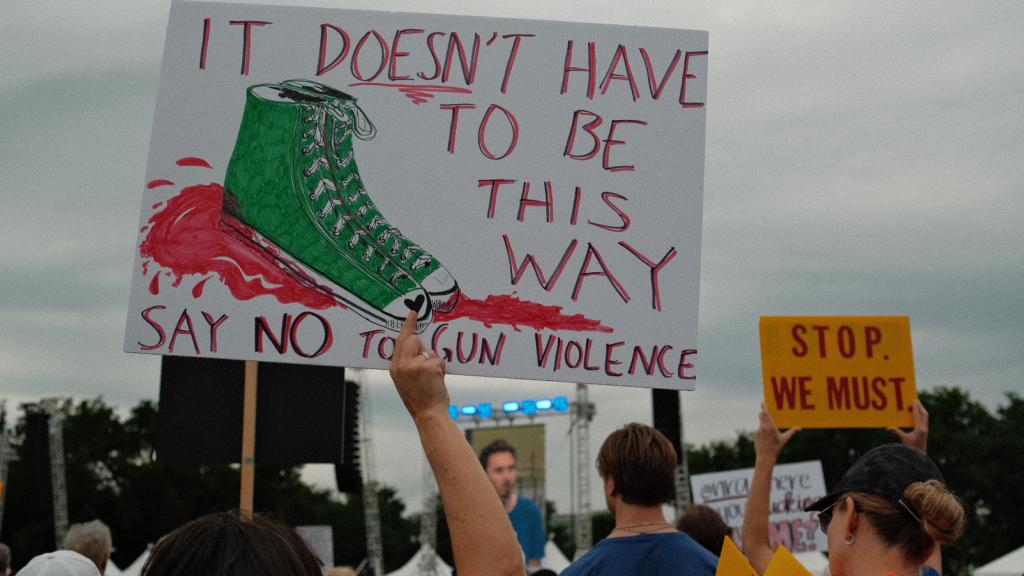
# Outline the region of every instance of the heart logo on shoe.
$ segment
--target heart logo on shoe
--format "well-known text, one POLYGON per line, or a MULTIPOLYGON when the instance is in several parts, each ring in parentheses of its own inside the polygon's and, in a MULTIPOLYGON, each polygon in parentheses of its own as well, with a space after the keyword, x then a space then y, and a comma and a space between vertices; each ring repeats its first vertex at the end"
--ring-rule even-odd
POLYGON ((418 312, 421 308, 425 300, 425 296, 421 294, 414 299, 410 299, 408 298, 404 299, 404 304, 411 310, 418 312))

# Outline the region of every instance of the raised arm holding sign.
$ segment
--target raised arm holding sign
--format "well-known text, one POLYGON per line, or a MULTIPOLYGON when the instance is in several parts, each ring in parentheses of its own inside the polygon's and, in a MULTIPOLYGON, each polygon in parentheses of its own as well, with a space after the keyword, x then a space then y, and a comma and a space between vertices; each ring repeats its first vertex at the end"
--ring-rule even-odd
POLYGON ((769 509, 772 475, 779 453, 798 430, 793 428, 781 433, 762 403, 759 427, 754 437, 756 457, 754 473, 748 494, 742 534, 743 550, 751 563, 761 574, 765 571, 772 559, 774 552, 769 544, 768 532, 769 528, 769 509))
POLYGON ((416 425, 422 445, 436 477, 450 531, 456 570, 460 574, 497 576, 525 574, 523 559, 515 533, 501 502, 479 464, 477 457, 463 435, 448 414, 449 399, 444 380, 446 361, 429 351, 415 334, 417 313, 411 310, 398 337, 390 370, 396 389, 416 425))

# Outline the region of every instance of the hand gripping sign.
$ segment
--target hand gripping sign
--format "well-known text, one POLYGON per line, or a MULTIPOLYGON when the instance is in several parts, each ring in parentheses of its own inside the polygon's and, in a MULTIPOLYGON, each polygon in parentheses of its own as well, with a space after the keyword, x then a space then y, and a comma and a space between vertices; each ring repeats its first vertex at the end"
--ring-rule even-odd
POLYGON ((797 316, 793 317, 761 317, 760 330, 765 404, 779 428, 841 428, 908 427, 912 425, 910 406, 917 397, 909 318, 905 316, 840 316, 832 317, 797 316))

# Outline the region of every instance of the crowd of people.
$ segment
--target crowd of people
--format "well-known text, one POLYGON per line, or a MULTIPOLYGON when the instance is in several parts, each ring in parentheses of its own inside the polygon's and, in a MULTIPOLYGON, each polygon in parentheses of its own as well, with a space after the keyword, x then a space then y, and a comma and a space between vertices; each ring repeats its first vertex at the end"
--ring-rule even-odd
MULTIPOLYGON (((460 576, 551 575, 555 572, 542 568, 544 535, 538 506, 516 490, 516 449, 505 443, 493 443, 477 456, 449 415, 444 361, 423 344, 415 332, 415 313, 410 314, 395 344, 390 372, 396 389, 414 423, 437 481, 451 537, 455 573, 460 576)), ((928 414, 919 401, 913 405, 914 430, 893 430, 902 442, 876 447, 857 460, 830 492, 807 508, 818 512, 819 525, 828 537, 831 576, 916 576, 941 573, 941 546, 955 541, 964 528, 964 509, 944 484, 941 472, 927 455, 928 414)), ((714 576, 723 542, 730 530, 712 508, 693 506, 672 525, 666 519, 661 506, 673 498, 677 453, 668 439, 651 426, 633 423, 616 430, 604 440, 595 463, 615 525, 611 533, 560 573, 564 576, 714 576)), ((295 530, 266 517, 228 512, 204 516, 178 528, 158 541, 142 570, 143 576, 320 576, 324 571, 321 562, 295 530)), ((756 460, 742 531, 743 551, 758 572, 763 573, 774 553, 769 541, 769 501, 773 468, 782 449, 798 430, 779 431, 763 406, 755 439, 756 460)), ((104 574, 111 553, 110 531, 99 521, 72 527, 62 550, 36 556, 17 576, 94 576, 104 574)), ((10 552, 0 544, 0 576, 9 574, 10 552)))

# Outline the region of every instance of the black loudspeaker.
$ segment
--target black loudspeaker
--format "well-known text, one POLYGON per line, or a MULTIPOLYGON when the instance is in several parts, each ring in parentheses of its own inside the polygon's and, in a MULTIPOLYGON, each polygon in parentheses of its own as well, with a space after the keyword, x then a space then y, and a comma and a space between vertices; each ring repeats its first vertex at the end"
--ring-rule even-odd
MULTIPOLYGON (((358 384, 344 381, 344 368, 260 362, 258 376, 256 449, 255 464, 291 466, 312 463, 334 463, 340 481, 344 475, 347 487, 359 484, 358 415, 358 384)), ((162 361, 157 454, 160 462, 173 465, 222 465, 240 462, 244 390, 244 361, 165 356, 162 361)))
POLYGON ((667 437, 672 444, 676 451, 677 457, 682 454, 681 445, 681 419, 679 391, 673 390, 653 389, 652 393, 653 411, 653 426, 667 437))
POLYGON ((31 412, 26 415, 25 438, 23 448, 23 468, 27 487, 28 509, 30 517, 52 517, 53 504, 52 495, 52 480, 49 450, 49 416, 45 413, 31 412))
POLYGON ((340 492, 352 493, 359 492, 362 488, 362 481, 360 463, 359 423, 360 401, 360 387, 350 383, 345 387, 344 404, 343 410, 345 415, 342 444, 343 449, 341 462, 335 462, 335 469, 337 488, 340 492))

